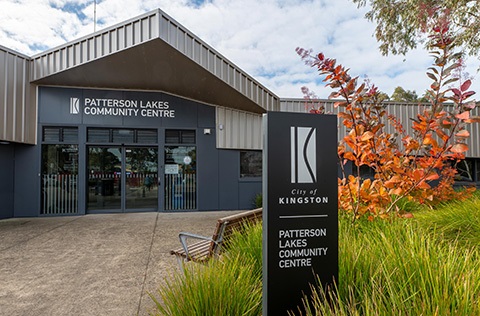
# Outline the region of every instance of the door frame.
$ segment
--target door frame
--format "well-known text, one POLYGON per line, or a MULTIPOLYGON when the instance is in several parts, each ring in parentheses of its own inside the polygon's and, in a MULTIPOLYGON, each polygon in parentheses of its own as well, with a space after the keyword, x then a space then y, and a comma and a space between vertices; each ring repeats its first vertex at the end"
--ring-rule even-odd
POLYGON ((163 164, 159 155, 161 147, 157 144, 153 145, 153 144, 144 145, 140 144, 87 144, 85 148, 86 152, 85 159, 86 163, 85 170, 86 177, 85 186, 85 214, 117 213, 152 212, 156 212, 162 210, 164 192, 161 180, 163 176, 163 164), (120 208, 104 209, 91 209, 88 204, 89 192, 89 162, 90 148, 119 148, 121 156, 120 187, 120 208), (157 150, 157 202, 156 207, 140 208, 127 208, 126 183, 126 152, 127 148, 153 148, 157 150))

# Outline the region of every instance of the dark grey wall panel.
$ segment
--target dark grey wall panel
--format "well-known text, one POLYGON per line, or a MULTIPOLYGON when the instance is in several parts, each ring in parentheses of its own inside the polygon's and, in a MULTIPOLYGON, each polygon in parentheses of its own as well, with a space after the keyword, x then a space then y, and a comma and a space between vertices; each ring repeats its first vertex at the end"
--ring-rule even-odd
POLYGON ((40 182, 39 178, 40 170, 40 146, 17 145, 15 151, 15 174, 14 197, 15 201, 14 210, 14 217, 21 217, 38 216, 40 207, 40 182))
MULTIPOLYGON (((208 128, 212 128, 215 129, 216 124, 215 123, 215 118, 216 114, 215 111, 215 107, 211 106, 200 106, 202 107, 198 107, 198 127, 208 128)), ((212 132, 212 136, 214 132, 215 131, 213 129, 212 132)), ((216 139, 216 135, 214 135, 215 137, 216 139)))
POLYGON ((239 209, 248 209, 255 208, 255 199, 256 195, 262 193, 262 180, 256 180, 258 181, 251 180, 253 181, 239 181, 239 209))
POLYGON ((212 127, 212 134, 208 135, 204 135, 202 127, 197 130, 197 166, 198 210, 217 210, 219 207, 219 154, 215 147, 215 139, 214 130, 212 127))
POLYGON ((239 188, 239 168, 240 160, 238 151, 223 150, 219 150, 219 159, 220 157, 219 166, 219 208, 223 210, 228 210, 239 209, 239 198, 238 194, 239 188))
POLYGON ((44 87, 40 87, 38 90, 38 119, 40 124, 44 123, 51 124, 59 124, 63 125, 67 124, 69 125, 73 124, 77 125, 81 123, 82 118, 81 114, 70 114, 70 102, 71 98, 82 98, 82 90, 76 89, 68 89, 44 87))
POLYGON ((13 217, 14 213, 14 151, 15 145, 0 145, 0 202, 0 219, 13 217))
POLYGON ((175 119, 163 119, 163 125, 167 127, 171 126, 186 127, 197 127, 198 107, 203 105, 196 102, 189 100, 180 98, 166 94, 162 94, 163 98, 166 102, 169 102, 170 109, 175 109, 175 119))

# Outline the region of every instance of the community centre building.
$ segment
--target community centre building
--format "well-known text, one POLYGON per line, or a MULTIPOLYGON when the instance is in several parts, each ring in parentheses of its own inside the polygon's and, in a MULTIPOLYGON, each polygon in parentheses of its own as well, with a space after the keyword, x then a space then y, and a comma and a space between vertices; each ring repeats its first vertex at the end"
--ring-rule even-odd
MULTIPOLYGON (((75 215, 110 212, 235 210, 252 208, 255 198, 262 190, 262 115, 268 111, 308 112, 303 99, 282 99, 239 68, 161 10, 155 10, 135 18, 33 56, 26 56, 0 45, 0 180, 0 218, 32 216, 75 215)), ((478 143, 480 132, 477 127, 471 127, 471 144, 466 165, 469 169, 469 181, 480 181, 480 147, 478 143)), ((402 118, 413 117, 415 104, 388 104, 397 116, 402 118)), ((325 100, 325 106, 334 112, 332 103, 325 100)))

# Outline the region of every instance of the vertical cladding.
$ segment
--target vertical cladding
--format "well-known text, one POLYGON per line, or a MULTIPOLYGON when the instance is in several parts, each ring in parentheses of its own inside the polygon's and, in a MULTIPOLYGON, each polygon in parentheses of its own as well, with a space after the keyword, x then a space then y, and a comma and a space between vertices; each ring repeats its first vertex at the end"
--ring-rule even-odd
POLYGON ((134 43, 134 31, 133 24, 129 24, 124 27, 125 32, 124 36, 125 38, 125 46, 122 48, 126 48, 132 46, 134 43))
POLYGON ((28 111, 26 109, 29 98, 30 88, 28 74, 29 58, 12 51, 0 47, 0 140, 22 143, 35 143, 35 138, 30 136, 28 131, 36 128, 36 110, 28 111))
MULTIPOLYGON (((395 116, 402 125, 407 134, 412 134, 413 130, 413 119, 416 119, 419 113, 429 106, 428 104, 404 103, 396 103, 390 102, 386 105, 387 112, 395 116)), ((469 148, 466 154, 466 157, 480 157, 480 146, 477 145, 480 143, 480 127, 478 123, 475 123, 466 125, 466 129, 470 132, 470 137, 467 141, 469 148)), ((280 111, 287 112, 307 112, 309 108, 305 100, 299 99, 284 99, 280 101, 280 111)), ((334 101, 330 100, 321 100, 316 103, 321 103, 325 108, 326 113, 337 113, 338 109, 333 106, 334 101)), ((346 135, 346 130, 342 124, 342 120, 338 118, 338 138, 341 139, 346 135)), ((386 121, 386 131, 392 134, 396 132, 394 128, 386 121)), ((479 116, 479 110, 477 106, 470 114, 472 116, 479 116)))
POLYGON ((95 58, 99 57, 104 55, 104 53, 103 36, 101 35, 98 36, 96 36, 94 40, 94 54, 95 58))
POLYGON ((132 42, 133 44, 137 44, 142 42, 142 20, 138 20, 140 21, 137 21, 132 24, 133 28, 132 33, 133 33, 132 38, 132 42))
POLYGON ((223 149, 233 149, 260 150, 262 147, 262 116, 259 114, 253 114, 248 112, 240 111, 222 107, 216 107, 217 135, 217 147, 223 149))
POLYGON ((158 35, 158 28, 154 27, 158 24, 158 18, 156 13, 150 13, 149 15, 130 21, 122 25, 113 27, 105 31, 96 33, 88 37, 82 38, 77 41, 33 57, 31 62, 34 66, 31 75, 31 80, 36 80, 40 78, 87 62, 135 45, 153 38, 158 35))
POLYGON ((215 70, 214 74, 218 77, 221 78, 222 74, 222 61, 221 57, 217 55, 215 59, 215 70))
POLYGON ((195 45, 197 48, 199 55, 199 61, 198 61, 203 67, 207 69, 211 72, 211 67, 209 63, 209 58, 208 50, 207 48, 202 46, 199 42, 195 41, 195 45))
POLYGON ((199 64, 205 68, 208 69, 207 65, 203 63, 202 54, 201 56, 202 48, 201 43, 196 40, 197 39, 192 38, 192 43, 193 47, 192 52, 193 50, 193 58, 196 63, 199 64))
POLYGON ((116 36, 117 34, 117 50, 121 50, 125 48, 125 29, 124 27, 122 28, 117 29, 116 36))
POLYGON ((192 36, 187 33, 184 34, 185 42, 185 52, 188 57, 193 60, 195 60, 194 52, 194 48, 193 44, 194 40, 192 36))
POLYGON ((87 41, 88 45, 88 60, 93 59, 97 57, 96 54, 96 38, 94 37, 95 38, 91 38, 87 41))
POLYGON ((82 54, 81 47, 81 43, 75 43, 74 46, 74 64, 71 66, 75 66, 81 63, 81 58, 82 54))

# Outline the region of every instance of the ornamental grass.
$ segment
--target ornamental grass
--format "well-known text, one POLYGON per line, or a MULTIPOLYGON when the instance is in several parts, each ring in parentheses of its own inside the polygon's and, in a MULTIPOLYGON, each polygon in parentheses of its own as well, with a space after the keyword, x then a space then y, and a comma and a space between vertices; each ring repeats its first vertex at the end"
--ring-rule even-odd
MULTIPOLYGON (((295 311, 290 311, 290 315, 462 315, 467 316, 480 315, 480 197, 476 194, 468 200, 443 204, 432 210, 417 207, 413 217, 371 221, 361 219, 352 224, 350 218, 341 215, 339 221, 339 281, 335 293, 324 293, 320 287, 312 286, 313 294, 304 298, 304 305, 295 311)), ((206 265, 186 264, 185 274, 177 274, 157 291, 157 297, 151 295, 157 305, 156 315, 262 315, 261 296, 261 244, 262 240, 261 225, 257 224, 250 227, 230 244, 221 258, 206 265)))

